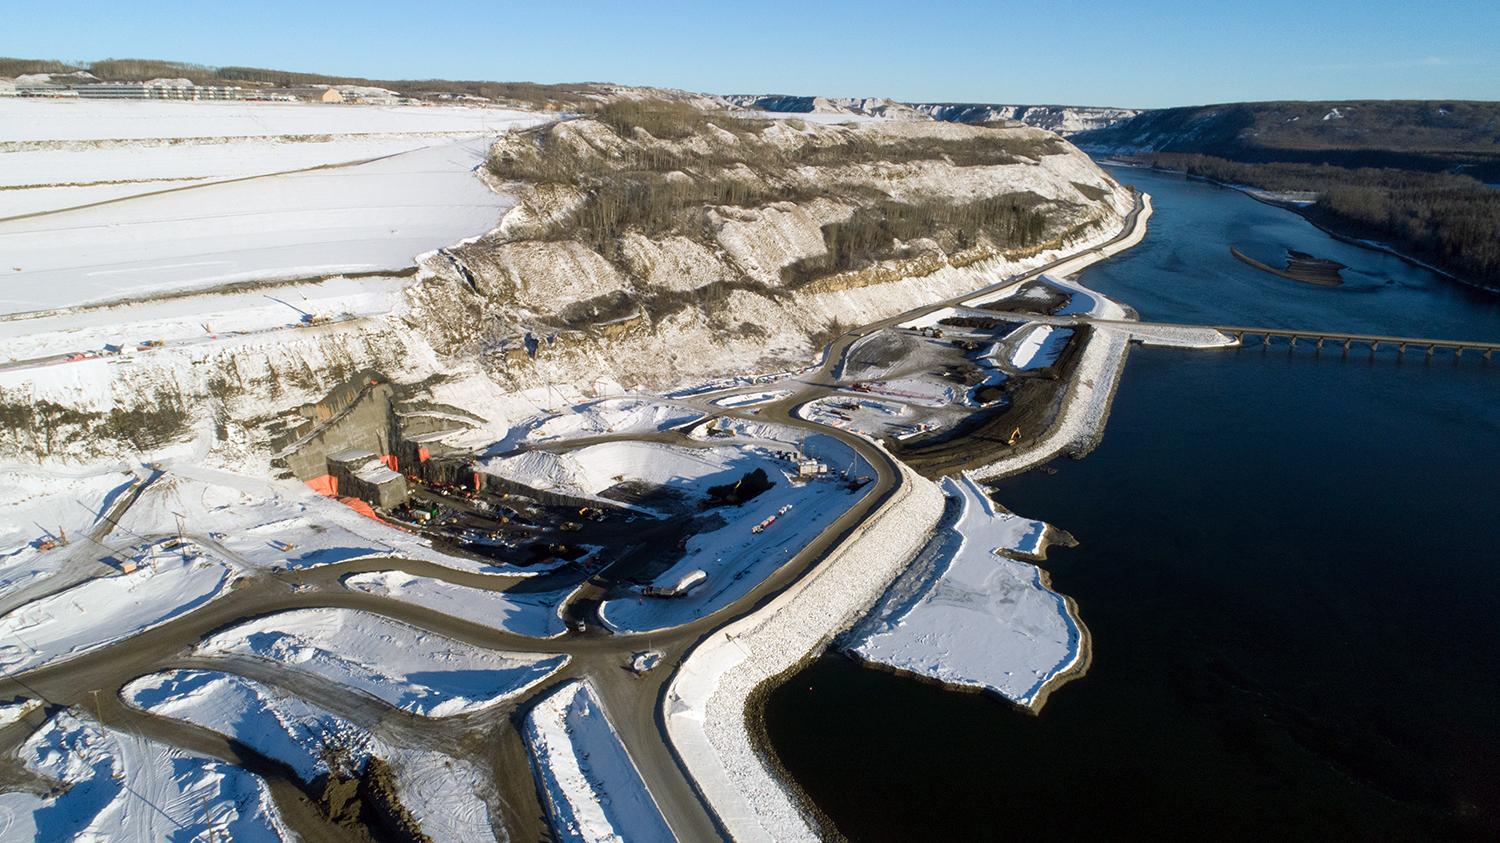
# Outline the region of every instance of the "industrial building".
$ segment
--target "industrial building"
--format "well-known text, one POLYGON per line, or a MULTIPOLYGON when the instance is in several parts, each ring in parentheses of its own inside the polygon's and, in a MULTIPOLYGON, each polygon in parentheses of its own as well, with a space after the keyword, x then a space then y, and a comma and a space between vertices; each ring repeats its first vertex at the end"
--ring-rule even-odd
POLYGON ((390 510, 406 502, 408 498, 407 478, 391 468, 387 458, 383 458, 371 451, 358 449, 348 449, 329 455, 327 459, 328 473, 332 479, 335 493, 341 496, 356 498, 380 509, 390 510))
POLYGON ((96 84, 62 86, 54 85, 17 86, 14 93, 21 97, 64 97, 86 99, 163 100, 199 101, 204 100, 240 100, 245 98, 244 90, 236 86, 219 86, 177 85, 145 83, 100 83, 96 84))

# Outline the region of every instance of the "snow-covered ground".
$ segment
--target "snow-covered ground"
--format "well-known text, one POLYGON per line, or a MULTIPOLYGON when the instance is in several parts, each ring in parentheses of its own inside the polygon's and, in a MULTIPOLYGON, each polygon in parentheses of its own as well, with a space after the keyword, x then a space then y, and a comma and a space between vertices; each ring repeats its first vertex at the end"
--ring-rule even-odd
POLYGON ((298 569, 376 556, 396 556, 427 561, 461 570, 484 573, 511 573, 483 561, 451 556, 434 549, 426 540, 369 518, 294 481, 268 481, 176 463, 119 520, 122 535, 164 535, 177 533, 179 517, 188 534, 207 544, 221 548, 241 565, 259 569, 278 567, 298 569))
POLYGON ((1072 329, 1044 324, 1029 327, 1017 338, 1011 354, 1010 362, 1016 369, 1029 370, 1045 368, 1055 364, 1074 334, 1072 329))
POLYGON ((201 643, 195 653, 205 656, 250 656, 284 665, 287 669, 309 673, 384 701, 397 708, 433 718, 479 710, 519 693, 547 677, 567 662, 567 656, 548 656, 487 650, 368 613, 349 609, 323 608, 288 611, 252 620, 216 634, 201 643))
POLYGON ((530 451, 506 457, 487 460, 480 465, 480 470, 538 488, 548 489, 585 498, 599 498, 601 493, 623 482, 632 480, 654 486, 665 486, 686 493, 700 493, 709 486, 736 479, 744 472, 734 473, 735 448, 683 448, 648 442, 610 441, 564 452, 530 451))
POLYGON ((702 474, 685 482, 682 475, 674 475, 671 486, 701 496, 709 486, 732 481, 757 468, 763 468, 775 486, 739 507, 720 507, 713 510, 726 521, 725 526, 689 537, 683 556, 653 580, 653 586, 669 588, 697 569, 706 573, 707 579, 684 596, 668 597, 629 596, 605 600, 598 609, 601 619, 612 629, 624 632, 643 632, 675 626, 711 614, 743 596, 813 540, 870 489, 868 485, 851 492, 838 473, 853 463, 855 475, 873 473, 872 469, 847 446, 830 436, 814 435, 801 442, 802 452, 830 466, 830 475, 798 485, 789 481, 781 472, 794 466, 761 447, 730 448, 717 474, 702 474), (757 533, 751 528, 774 516, 776 520, 757 533))
MULTIPOLYGON (((80 311, 68 310, 26 319, 0 320, 0 362, 30 360, 85 351, 106 352, 106 345, 133 350, 141 341, 154 340, 171 347, 214 342, 232 337, 306 326, 304 314, 322 319, 341 320, 390 313, 404 307, 402 292, 411 282, 409 278, 392 276, 361 278, 334 277, 320 282, 279 286, 271 290, 254 290, 175 297, 80 311)), ((6 383, 16 385, 39 376, 35 371, 7 377, 6 383)))
POLYGON ((530 112, 457 106, 354 106, 339 104, 297 103, 132 101, 88 100, 0 99, 0 141, 75 141, 129 139, 253 137, 406 133, 497 133, 539 121, 541 116, 530 112))
POLYGON ((587 680, 568 682, 536 704, 526 718, 524 734, 554 832, 559 840, 607 843, 672 841, 676 840, 587 680))
POLYGON ((556 591, 535 593, 493 591, 453 584, 439 579, 412 575, 399 571, 376 571, 345 576, 342 583, 350 589, 421 606, 434 611, 514 634, 539 638, 549 638, 561 635, 567 630, 559 610, 568 592, 556 591))
POLYGON ((998 511, 983 489, 970 476, 944 479, 943 491, 963 502, 959 520, 932 557, 906 571, 854 634, 849 650, 859 658, 950 684, 983 688, 1023 706, 1034 705, 1052 678, 1076 664, 1083 654, 1082 632, 1063 599, 1045 585, 1038 567, 1003 554, 1038 555, 1044 548, 1046 524, 998 511))
POLYGON ((6 261, 0 280, 0 313, 23 312, 257 279, 292 278, 409 267, 416 255, 486 232, 514 200, 493 192, 472 172, 483 163, 489 141, 481 138, 448 142, 362 164, 209 185, 37 217, 0 222, 0 250, 6 261))
POLYGON ((304 781, 309 782, 329 772, 327 749, 345 750, 358 759, 368 754, 369 735, 349 722, 293 696, 233 674, 200 670, 177 670, 143 676, 122 687, 121 695, 129 704, 151 713, 200 725, 242 742, 258 752, 287 764, 304 781))
POLYGON ((771 402, 785 397, 791 394, 791 390, 771 390, 732 394, 715 400, 711 402, 716 406, 728 408, 743 408, 771 402))
POLYGON ((26 604, 0 618, 0 667, 11 673, 29 670, 116 642, 187 613, 227 593, 233 570, 227 563, 201 548, 193 547, 179 551, 159 552, 131 574, 120 573, 89 580, 53 595, 26 604))
POLYGON ((82 840, 104 843, 146 841, 278 841, 295 839, 280 817, 264 781, 238 767, 149 742, 133 734, 104 727, 69 710, 56 715, 20 747, 20 758, 27 769, 65 785, 47 797, 19 791, 0 794, 0 839, 45 841, 82 840))
POLYGON ((64 532, 69 540, 83 540, 87 530, 93 526, 119 496, 126 493, 135 478, 130 474, 111 470, 74 476, 17 467, 0 471, 0 507, 6 514, 0 521, 0 593, 6 593, 55 571, 70 555, 65 549, 40 550, 35 543, 49 538, 58 540, 64 532))
POLYGON ((473 763, 440 753, 386 742, 346 719, 263 684, 233 674, 198 670, 176 670, 145 676, 122 688, 122 695, 132 705, 155 714, 193 723, 244 743, 264 755, 289 765, 303 781, 310 783, 329 772, 325 748, 342 749, 347 763, 359 770, 372 755, 390 764, 403 804, 413 813, 424 831, 435 840, 494 841, 490 812, 482 794, 483 774, 473 763))
POLYGON ((658 432, 683 426, 703 417, 701 412, 679 404, 645 397, 630 396, 609 398, 578 405, 565 412, 544 416, 535 420, 527 436, 527 441, 544 441, 610 434, 643 433, 658 432))

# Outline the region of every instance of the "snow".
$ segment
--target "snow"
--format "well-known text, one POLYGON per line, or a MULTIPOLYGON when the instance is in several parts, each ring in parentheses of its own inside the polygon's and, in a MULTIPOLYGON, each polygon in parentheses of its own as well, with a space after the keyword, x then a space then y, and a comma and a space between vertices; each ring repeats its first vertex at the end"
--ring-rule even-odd
POLYGON ((1031 370, 1045 368, 1054 364, 1066 347, 1073 334, 1072 329, 1045 324, 1038 324, 1026 329, 1018 339, 1011 355, 1010 364, 1019 370, 1031 370))
POLYGON ((693 408, 652 398, 631 396, 607 398, 573 407, 567 412, 543 417, 534 421, 527 441, 546 441, 596 435, 658 432, 684 426, 701 418, 703 414, 693 408))
POLYGON ((529 485, 586 498, 598 498, 601 493, 627 480, 688 491, 725 482, 729 475, 734 448, 688 448, 636 441, 610 441, 565 452, 529 451, 512 456, 490 459, 480 464, 481 471, 529 485))
POLYGON ((33 839, 39 841, 74 840, 102 841, 191 840, 279 841, 295 839, 280 818, 264 781, 235 766, 150 742, 132 734, 103 727, 70 710, 57 714, 20 748, 20 757, 28 770, 66 785, 46 798, 25 792, 0 793, 0 838, 10 840, 33 839))
POLYGON ((268 481, 176 463, 119 519, 122 530, 138 535, 176 534, 179 514, 193 539, 220 550, 243 566, 259 569, 280 567, 301 569, 377 556, 395 556, 427 561, 459 570, 484 573, 510 573, 510 569, 436 551, 426 540, 369 518, 294 481, 268 481))
POLYGON ((813 840, 818 836, 779 776, 770 766, 749 729, 748 702, 767 683, 825 647, 830 637, 862 615, 921 548, 943 511, 943 498, 936 486, 897 462, 902 479, 893 495, 807 574, 756 611, 711 634, 687 655, 665 691, 662 715, 674 749, 700 793, 727 827, 728 836, 737 841, 813 840))
POLYGON ((55 571, 70 555, 63 549, 39 550, 33 544, 44 537, 57 538, 59 529, 71 540, 82 540, 86 532, 121 494, 125 493, 134 477, 119 470, 73 476, 17 467, 0 471, 0 508, 7 514, 0 522, 0 593, 8 593, 55 571))
POLYGON ((721 398, 715 399, 712 403, 716 406, 728 408, 743 408, 771 402, 785 397, 791 394, 791 390, 774 390, 732 394, 721 398))
POLYGON ((184 555, 163 552, 131 574, 116 574, 89 580, 53 595, 26 604, 0 618, 0 667, 11 673, 25 671, 102 647, 172 620, 226 594, 231 570, 224 562, 209 555, 194 555, 191 549, 184 555))
POLYGON ((0 100, 0 142, 9 141, 256 137, 390 133, 496 133, 542 121, 543 115, 511 110, 449 106, 352 107, 347 105, 304 103, 113 101, 103 100, 57 101, 38 99, 0 100))
POLYGON ((493 842, 492 820, 484 796, 484 774, 471 762, 434 751, 384 741, 349 720, 256 681, 217 671, 179 670, 147 675, 127 685, 121 692, 130 704, 158 715, 193 723, 245 744, 264 755, 289 765, 303 781, 311 784, 328 772, 324 746, 343 748, 350 766, 360 770, 371 756, 381 757, 390 765, 401 799, 428 835, 437 840, 493 842))
MULTIPOLYGON (((22 698, 0 705, 0 730, 18 722, 24 718, 32 711, 42 705, 41 701, 22 698)), ((0 836, 3 836, 3 829, 0 829, 0 836)))
POLYGON ((433 611, 513 634, 539 638, 549 638, 563 635, 567 628, 559 615, 565 591, 538 592, 494 591, 453 584, 442 580, 391 570, 354 574, 344 577, 343 584, 350 589, 424 607, 433 611))
POLYGON ((674 836, 587 680, 568 682, 536 704, 526 718, 524 735, 554 832, 559 840, 608 843, 674 841, 674 836))
POLYGON ((291 278, 400 268, 411 265, 416 255, 492 229, 513 199, 491 192, 471 171, 481 165, 488 146, 484 138, 445 143, 362 164, 216 184, 36 217, 0 222, 0 253, 7 255, 0 296, 0 313, 16 313, 256 279, 291 278))
POLYGON ((293 670, 308 673, 380 699, 397 708, 433 718, 476 711, 513 696, 545 679, 569 660, 567 656, 547 656, 486 650, 362 611, 333 608, 288 611, 246 622, 209 637, 195 651, 203 656, 250 656, 282 664, 293 670))
MULTIPOLYGON (((674 488, 685 489, 692 495, 702 495, 708 486, 732 481, 759 467, 775 482, 772 488, 738 507, 719 507, 713 511, 728 522, 721 527, 689 537, 684 555, 651 581, 656 588, 670 588, 695 568, 707 572, 707 581, 684 596, 670 597, 631 596, 608 599, 601 604, 599 614, 605 625, 618 632, 645 632, 673 627, 711 614, 739 599, 794 556, 868 492, 868 485, 851 492, 837 473, 795 485, 780 473, 794 465, 759 447, 746 447, 724 454, 721 474, 699 476, 689 484, 684 474, 671 481, 674 488), (774 515, 778 519, 759 534, 751 531, 753 526, 774 515)), ((847 446, 830 436, 813 434, 802 443, 803 454, 839 469, 855 462, 854 474, 873 474, 873 470, 847 446)))
POLYGON ((961 516, 929 562, 916 564, 888 591, 881 604, 855 632, 850 651, 862 659, 950 684, 985 689, 1023 706, 1035 705, 1049 682, 1082 658, 1082 633, 1063 599, 1044 584, 1038 567, 1003 554, 1037 555, 1044 547, 1045 524, 998 511, 978 483, 966 476, 943 480, 944 492, 962 502, 961 516))
POLYGON ((288 694, 278 692, 256 682, 232 674, 200 670, 180 670, 146 675, 122 687, 121 696, 131 705, 154 714, 196 724, 241 741, 259 753, 287 764, 303 781, 310 782, 329 772, 325 748, 344 747, 357 757, 368 753, 368 735, 351 723, 288 694))

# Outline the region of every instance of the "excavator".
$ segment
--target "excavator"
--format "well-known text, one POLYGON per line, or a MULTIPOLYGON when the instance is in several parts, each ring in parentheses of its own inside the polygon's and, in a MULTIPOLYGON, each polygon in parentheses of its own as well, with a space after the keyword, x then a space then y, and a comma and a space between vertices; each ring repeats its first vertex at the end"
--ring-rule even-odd
POLYGON ((1007 441, 1008 446, 1015 446, 1020 440, 1022 433, 1021 427, 1017 425, 1011 433, 1007 441))

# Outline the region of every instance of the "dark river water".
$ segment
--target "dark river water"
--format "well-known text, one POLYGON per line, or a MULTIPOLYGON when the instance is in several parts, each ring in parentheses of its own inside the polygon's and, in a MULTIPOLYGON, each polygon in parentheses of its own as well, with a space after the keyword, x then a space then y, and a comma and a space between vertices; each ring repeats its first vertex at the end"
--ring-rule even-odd
MULTIPOLYGON (((783 764, 842 834, 856 840, 1003 839, 1500 839, 1500 396, 1500 361, 1351 352, 1256 348, 1215 352, 1137 350, 1131 356, 1103 442, 1089 457, 998 484, 998 500, 1023 515, 1047 520, 1077 535, 1080 547, 1054 550, 1046 566, 1056 589, 1075 598, 1093 639, 1094 661, 1088 675, 1059 689, 1037 717, 989 698, 942 690, 826 655, 770 694, 764 714, 768 736, 783 764)), ((1145 244, 1081 275, 1083 282, 1136 307, 1145 319, 1331 329, 1500 341, 1500 301, 1383 255, 1336 242, 1294 215, 1221 188, 1159 174, 1121 169, 1116 176, 1153 194, 1158 209, 1145 244), (1256 271, 1228 255, 1231 243, 1261 258, 1291 247, 1348 264, 1343 288, 1312 287, 1256 271)))

